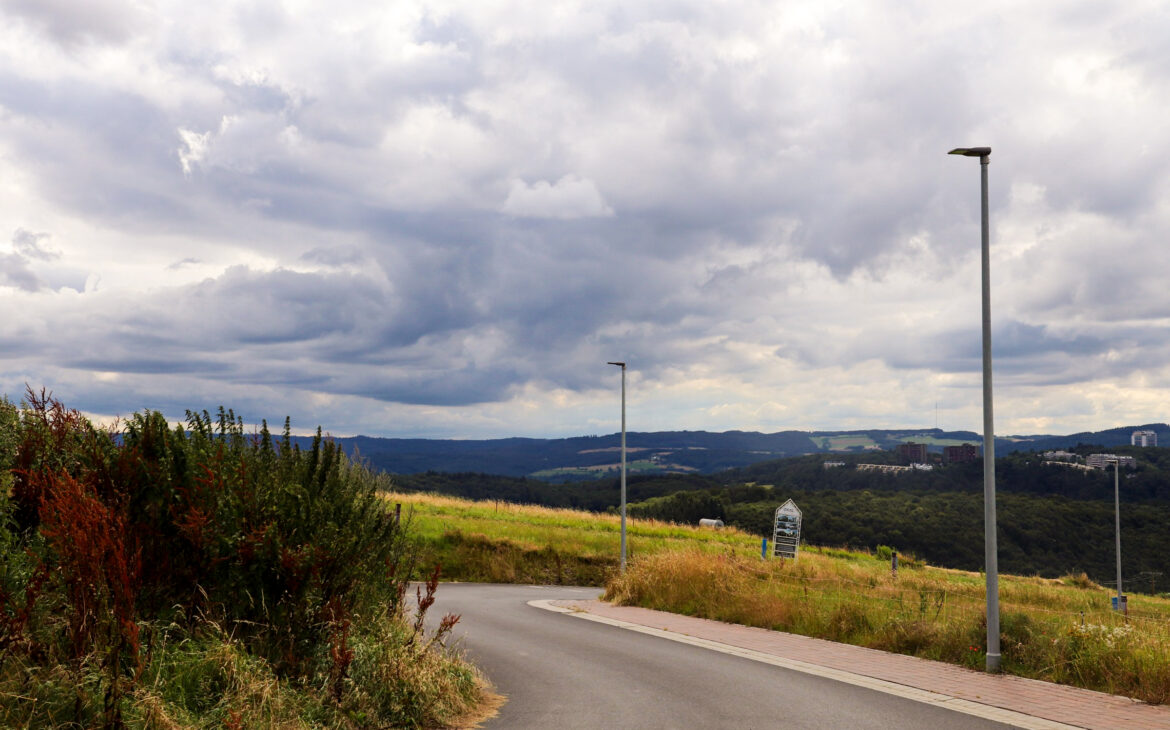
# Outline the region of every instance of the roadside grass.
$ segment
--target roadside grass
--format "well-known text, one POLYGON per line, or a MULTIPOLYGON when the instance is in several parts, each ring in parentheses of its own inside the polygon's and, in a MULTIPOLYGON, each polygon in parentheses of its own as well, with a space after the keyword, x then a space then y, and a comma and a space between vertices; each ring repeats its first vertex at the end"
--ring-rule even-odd
MULTIPOLYGON (((986 639, 983 578, 980 574, 904 563, 894 578, 887 563, 865 554, 836 550, 824 551, 803 549, 798 560, 764 560, 744 555, 720 554, 695 550, 645 555, 607 583, 606 599, 619 604, 639 606, 794 633, 978 668, 984 667, 986 639)), ((1081 576, 1052 579, 1000 575, 1002 669, 1008 673, 1123 695, 1153 703, 1170 703, 1170 600, 1132 594, 1128 618, 1109 609, 1110 592, 1081 576)))
MULTIPOLYGON (((489 501, 475 501, 431 494, 386 492, 382 495, 388 502, 401 504, 419 548, 421 565, 441 564, 443 579, 482 582, 567 584, 601 586, 619 568, 620 542, 620 516, 489 501)), ((637 556, 688 549, 710 552, 759 552, 761 539, 730 527, 714 530, 657 521, 627 518, 627 555, 632 562, 637 556)))

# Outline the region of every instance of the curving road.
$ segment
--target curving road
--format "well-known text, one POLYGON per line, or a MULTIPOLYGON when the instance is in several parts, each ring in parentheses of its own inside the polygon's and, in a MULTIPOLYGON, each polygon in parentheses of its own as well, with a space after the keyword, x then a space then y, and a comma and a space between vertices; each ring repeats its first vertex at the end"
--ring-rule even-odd
POLYGON ((598 588, 465 584, 443 584, 438 590, 436 604, 429 617, 436 621, 445 611, 463 615, 454 633, 470 659, 482 669, 507 700, 497 716, 484 724, 484 728, 605 728, 638 729, 677 728, 857 728, 913 730, 1005 728, 1009 726, 847 684, 529 606, 530 600, 595 598, 598 588))

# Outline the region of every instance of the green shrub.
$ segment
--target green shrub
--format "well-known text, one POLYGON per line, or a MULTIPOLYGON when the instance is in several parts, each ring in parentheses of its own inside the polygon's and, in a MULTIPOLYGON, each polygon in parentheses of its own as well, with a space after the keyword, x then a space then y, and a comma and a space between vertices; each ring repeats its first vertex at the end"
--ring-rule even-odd
MULTIPOLYGON (((258 683, 290 691, 291 714, 345 713, 346 697, 361 688, 350 675, 358 654, 351 643, 378 630, 367 616, 394 624, 400 640, 427 646, 426 661, 459 667, 435 652, 449 626, 427 640, 420 620, 407 622, 404 599, 415 568, 413 541, 379 495, 385 480, 349 458, 319 431, 307 450, 292 444, 287 419, 282 440, 273 440, 266 426, 251 436, 231 410, 187 414, 186 427, 171 428, 160 413, 131 415, 120 433, 95 429, 82 415, 31 389, 20 411, 0 400, 0 456, 12 491, 0 497, 0 681, 37 675, 49 696, 35 700, 43 708, 73 708, 24 723, 125 726, 127 706, 147 708, 130 719, 161 728, 193 718, 219 726, 272 724, 249 710, 247 687, 258 683), (240 696, 243 709, 225 705, 218 697, 240 696)), ((23 694, 11 691, 1 703, 13 717, 20 717, 23 694)), ((422 661, 417 653, 388 656, 396 661, 422 661)), ((438 575, 436 567, 427 597, 432 601, 438 575)), ((384 724, 379 709, 369 722, 384 724)))

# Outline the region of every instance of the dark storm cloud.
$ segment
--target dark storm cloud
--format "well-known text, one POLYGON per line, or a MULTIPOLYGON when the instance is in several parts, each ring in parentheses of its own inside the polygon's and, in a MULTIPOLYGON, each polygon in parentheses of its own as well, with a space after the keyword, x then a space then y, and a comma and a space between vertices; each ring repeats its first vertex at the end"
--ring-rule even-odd
MULTIPOLYGON (((1163 335, 1142 327, 1099 327, 1095 333, 1059 333, 1046 326, 1014 321, 996 322, 993 328, 993 364, 996 373, 1018 384, 1045 385, 1067 384, 1089 379, 1127 376, 1148 366, 1146 359, 1150 350, 1166 350, 1163 335)), ((896 369, 918 369, 949 373, 977 372, 982 366, 981 336, 976 328, 952 330, 924 337, 906 336, 897 340, 898 347, 885 349, 884 361, 896 369)))
POLYGON ((20 156, 36 173, 40 191, 47 197, 83 215, 134 228, 144 224, 172 226, 192 223, 191 211, 172 181, 179 176, 162 174, 177 169, 175 157, 176 138, 174 129, 162 112, 141 96, 67 81, 56 84, 34 82, 8 73, 0 73, 0 106, 10 114, 9 139, 16 141, 20 156))

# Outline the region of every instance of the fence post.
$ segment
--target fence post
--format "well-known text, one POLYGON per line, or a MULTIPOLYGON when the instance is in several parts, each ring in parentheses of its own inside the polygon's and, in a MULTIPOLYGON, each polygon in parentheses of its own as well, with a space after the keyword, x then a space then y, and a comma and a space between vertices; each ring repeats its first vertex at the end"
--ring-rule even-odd
POLYGON ((761 546, 761 558, 766 560, 767 556, 767 542, 768 542, 767 538, 763 538, 761 546))
POLYGON ((898 555, 895 549, 891 555, 891 567, 892 577, 896 579, 898 570, 898 555))

